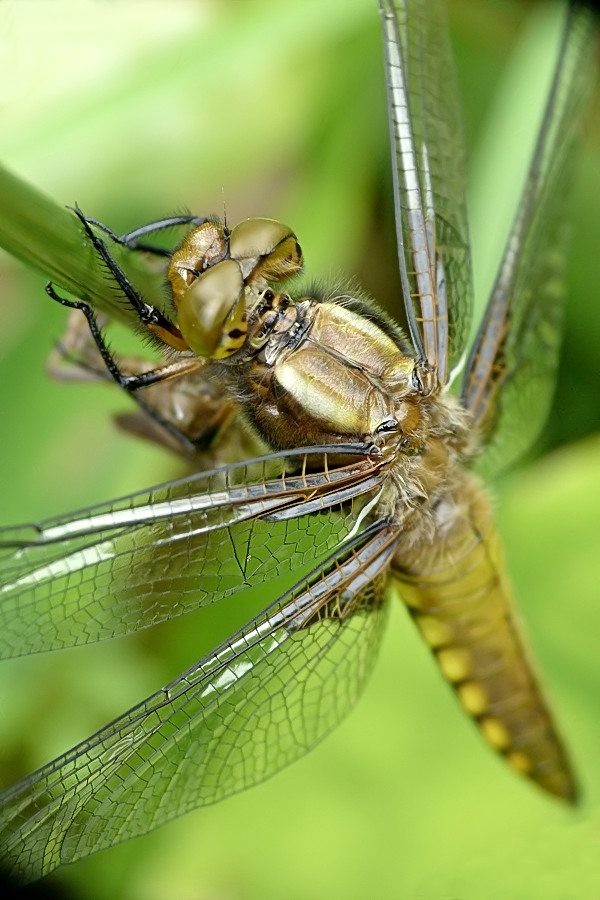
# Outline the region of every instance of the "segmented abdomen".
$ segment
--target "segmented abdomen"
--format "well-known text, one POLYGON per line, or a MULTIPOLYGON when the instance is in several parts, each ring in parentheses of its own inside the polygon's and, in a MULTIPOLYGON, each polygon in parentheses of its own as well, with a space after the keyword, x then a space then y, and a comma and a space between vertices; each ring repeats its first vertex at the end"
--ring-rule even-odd
POLYGON ((437 541, 399 547, 393 561, 393 572, 401 594, 425 640, 432 650, 445 677, 453 686, 465 711, 473 717, 488 743, 503 756, 513 769, 531 779, 548 792, 570 802, 576 800, 576 788, 569 763, 532 669, 515 616, 511 592, 504 570, 502 548, 485 493, 475 481, 466 478, 452 498, 437 510, 442 532, 437 541))

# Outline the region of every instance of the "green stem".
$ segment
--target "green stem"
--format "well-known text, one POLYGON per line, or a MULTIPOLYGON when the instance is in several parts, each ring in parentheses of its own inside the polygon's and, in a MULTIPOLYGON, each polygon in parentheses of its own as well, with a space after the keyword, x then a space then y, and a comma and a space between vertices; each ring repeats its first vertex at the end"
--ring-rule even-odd
MULTIPOLYGON (((107 277, 106 269, 84 232, 78 219, 70 209, 61 207, 30 185, 0 166, 0 246, 27 265, 37 269, 62 288, 87 301, 93 306, 128 324, 136 322, 136 315, 124 302, 111 279, 107 277)), ((110 249, 118 264, 124 268, 138 290, 148 302, 163 306, 165 301, 160 278, 144 255, 112 243, 110 249)))

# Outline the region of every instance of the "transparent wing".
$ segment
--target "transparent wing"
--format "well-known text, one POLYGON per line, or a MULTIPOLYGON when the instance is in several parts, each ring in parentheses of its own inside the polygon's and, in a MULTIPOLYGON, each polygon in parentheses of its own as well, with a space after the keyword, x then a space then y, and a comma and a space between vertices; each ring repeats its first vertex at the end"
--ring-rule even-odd
POLYGON ((399 534, 383 523, 372 527, 341 555, 332 555, 323 566, 177 680, 80 745, 0 795, 0 854, 17 876, 35 880, 58 866, 152 829, 196 807, 211 804, 263 780, 300 757, 324 737, 354 705, 369 672, 381 637, 387 571, 399 534))
POLYGON ((123 635, 191 611, 325 557, 357 528, 361 507, 376 495, 384 476, 382 459, 359 457, 360 448, 355 446, 347 466, 329 467, 327 450, 315 447, 309 458, 306 450, 271 455, 183 479, 75 515, 48 520, 40 525, 0 530, 0 653, 6 656, 25 654, 123 635), (293 464, 297 475, 287 473, 293 464), (311 473, 305 468, 311 459, 311 473))
POLYGON ((435 369, 441 382, 445 383, 462 355, 468 335, 472 312, 472 290, 465 194, 464 148, 455 80, 443 11, 439 0, 380 0, 383 21, 399 259, 404 298, 412 340, 417 354, 435 369))
POLYGON ((579 116, 593 71, 592 49, 593 19, 583 8, 572 6, 568 11, 553 82, 526 182, 489 302, 466 368, 462 390, 462 402, 472 413, 488 449, 477 465, 482 474, 491 477, 525 452, 537 435, 544 422, 551 402, 559 353, 564 295, 563 275, 565 256, 566 206, 570 165, 579 116))

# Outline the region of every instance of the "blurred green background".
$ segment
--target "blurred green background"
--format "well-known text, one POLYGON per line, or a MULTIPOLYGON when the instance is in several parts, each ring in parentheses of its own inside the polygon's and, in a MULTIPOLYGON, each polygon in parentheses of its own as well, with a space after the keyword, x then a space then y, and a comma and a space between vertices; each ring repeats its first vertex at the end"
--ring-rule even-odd
MULTIPOLYGON (((600 245, 600 112, 596 92, 576 182, 565 348, 554 409, 536 457, 496 486, 500 523, 523 617, 581 776, 584 802, 577 812, 565 811, 510 774, 488 752, 433 667, 399 604, 395 604, 380 662, 358 710, 311 755, 264 785, 53 875, 52 881, 79 898, 236 900, 240 898, 533 898, 600 898, 600 665, 598 659, 600 498, 598 252, 600 245)), ((312 275, 356 274, 369 291, 392 306, 397 302, 395 248, 383 72, 376 0, 204 0, 197 2, 5 2, 0 5, 0 161, 61 204, 74 204, 120 231, 182 209, 227 215, 230 223, 251 215, 280 217, 297 231, 312 275)), ((66 314, 43 294, 44 277, 3 255, 0 259, 1 365, 0 517, 3 524, 39 518, 142 488, 179 472, 176 460, 113 430, 109 414, 127 407, 127 400, 108 387, 55 385, 45 376, 44 361, 63 328, 66 314)), ((0 759, 3 787, 62 751, 169 680, 213 646, 227 624, 212 617, 194 616, 122 641, 3 663, 0 669, 0 759)), ((518 152, 539 105, 549 10, 535 3, 453 0, 450 11, 470 159, 472 228, 479 295, 492 278, 491 254, 498 253, 518 152), (498 149, 498 128, 508 143, 498 149)))

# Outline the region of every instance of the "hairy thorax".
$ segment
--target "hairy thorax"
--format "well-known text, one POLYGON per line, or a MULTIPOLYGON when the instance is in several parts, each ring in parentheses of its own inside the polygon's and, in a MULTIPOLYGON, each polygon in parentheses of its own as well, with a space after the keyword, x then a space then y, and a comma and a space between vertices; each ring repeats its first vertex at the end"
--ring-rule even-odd
POLYGON ((402 331, 366 300, 341 292, 323 297, 308 296, 294 301, 288 295, 265 289, 257 294, 249 320, 247 348, 228 361, 214 364, 215 377, 228 383, 251 425, 274 449, 332 445, 331 460, 335 462, 335 444, 358 443, 369 446, 387 460, 387 478, 375 511, 403 529, 403 546, 444 539, 465 510, 460 491, 467 477, 462 466, 475 452, 468 414, 453 396, 440 386, 434 374, 412 355, 402 331))

